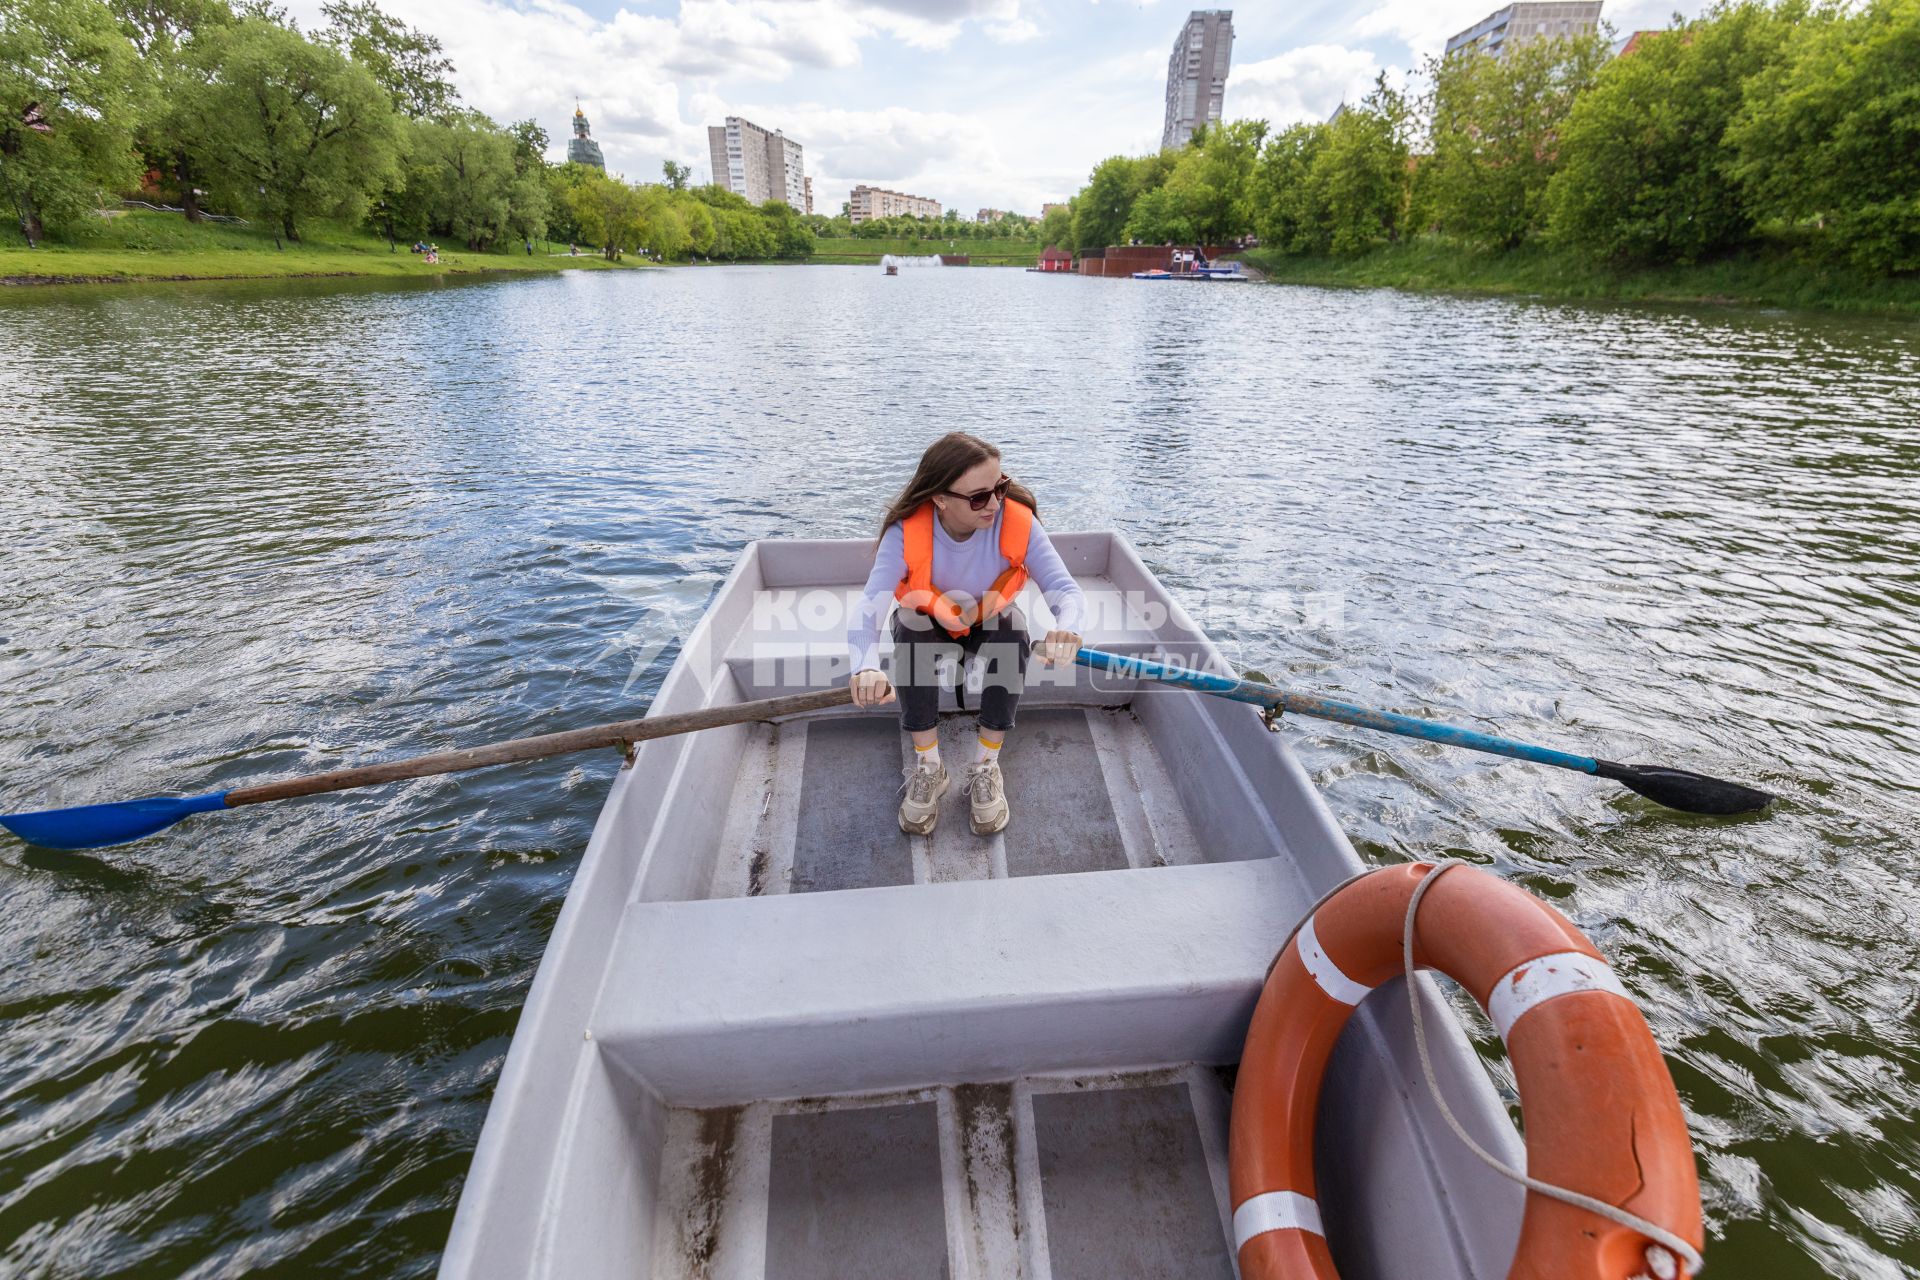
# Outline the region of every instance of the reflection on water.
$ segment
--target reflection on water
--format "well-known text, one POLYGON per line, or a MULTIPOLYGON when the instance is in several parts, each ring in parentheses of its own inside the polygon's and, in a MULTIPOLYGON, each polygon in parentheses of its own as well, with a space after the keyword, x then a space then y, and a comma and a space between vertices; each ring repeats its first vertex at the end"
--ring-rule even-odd
MULTIPOLYGON (((869 268, 723 268, 404 288, 335 283, 18 292, 0 300, 0 399, 13 419, 0 455, 7 590, 0 592, 0 799, 8 809, 198 789, 607 719, 643 708, 708 590, 750 537, 866 535, 929 437, 957 426, 997 440, 1054 528, 1119 527, 1238 659, 1307 688, 1623 759, 1688 765, 1776 789, 1787 801, 1765 820, 1690 820, 1571 775, 1307 723, 1289 730, 1346 828, 1371 860, 1465 855, 1550 895, 1612 955, 1666 1045, 1702 1154, 1716 1273, 1776 1277, 1920 1275, 1920 1123, 1915 1122, 1920 691, 1920 329, 1782 312, 1591 308, 1301 289, 1177 290, 973 269, 887 279, 869 268)), ((264 1267, 384 1275, 431 1271, 520 1005, 615 763, 612 753, 205 817, 123 851, 67 858, 0 844, 0 1255, 11 1270, 56 1275, 231 1274, 264 1267)))

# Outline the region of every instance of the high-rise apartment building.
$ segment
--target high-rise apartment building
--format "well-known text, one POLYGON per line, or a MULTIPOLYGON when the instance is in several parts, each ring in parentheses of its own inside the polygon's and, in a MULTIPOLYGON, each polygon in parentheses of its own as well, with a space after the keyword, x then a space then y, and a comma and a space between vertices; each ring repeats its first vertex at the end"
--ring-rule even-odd
POLYGON ((1448 40, 1445 49, 1447 56, 1470 47, 1498 56, 1506 50, 1544 39, 1592 34, 1597 30, 1602 8, 1600 0, 1582 2, 1514 3, 1493 13, 1448 40))
POLYGON ((1222 117, 1225 84, 1229 71, 1233 37, 1232 10, 1193 10, 1178 34, 1169 63, 1162 148, 1183 147, 1199 125, 1218 123, 1222 117))
POLYGON ((714 183, 739 194, 755 205, 779 199, 797 211, 808 211, 808 204, 802 146, 779 131, 770 132, 742 118, 729 115, 723 126, 708 126, 710 157, 714 183))
POLYGON ((904 216, 938 218, 941 214, 941 205, 937 200, 876 188, 864 184, 853 187, 848 204, 848 215, 851 223, 857 224, 871 218, 904 216))

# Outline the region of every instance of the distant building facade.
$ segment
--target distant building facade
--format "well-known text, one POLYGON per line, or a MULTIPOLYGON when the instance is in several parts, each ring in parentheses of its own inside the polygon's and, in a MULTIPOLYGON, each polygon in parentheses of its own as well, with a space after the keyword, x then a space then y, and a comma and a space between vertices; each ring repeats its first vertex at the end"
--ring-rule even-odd
POLYGON ((1444 49, 1447 56, 1472 48, 1498 57, 1510 48, 1517 48, 1538 40, 1589 35, 1597 31, 1603 5, 1599 0, 1586 2, 1515 3, 1495 12, 1448 40, 1444 49))
POLYGON ((1612 48, 1612 55, 1617 57, 1630 55, 1645 47, 1646 42, 1662 33, 1661 29, 1643 29, 1634 31, 1629 35, 1616 41, 1612 48))
POLYGON ((848 216, 851 223, 857 224, 872 218, 903 216, 937 218, 941 216, 941 205, 937 200, 873 187, 864 184, 853 187, 848 203, 848 216))
POLYGON ((773 200, 781 200, 797 211, 810 211, 802 146, 777 130, 770 132, 742 118, 729 115, 722 126, 708 126, 711 169, 714 182, 757 205, 773 200))
POLYGON ((979 208, 976 213, 975 222, 981 224, 987 224, 999 221, 1008 215, 1008 211, 989 208, 979 208))
POLYGON ((569 162, 605 170, 604 158, 599 144, 590 138, 589 123, 578 103, 573 119, 573 137, 569 140, 567 157, 569 162))
POLYGON ((1175 41, 1168 68, 1162 149, 1184 146, 1198 127, 1222 120, 1225 86, 1230 66, 1233 37, 1232 10, 1192 10, 1175 41))
POLYGON ((1070 207, 1068 203, 1064 202, 1049 202, 1042 204, 1040 217, 1043 219, 1053 211, 1057 209, 1070 212, 1070 207))
POLYGON ((803 191, 805 206, 802 212, 810 215, 814 212, 813 184, 811 176, 803 176, 803 191))

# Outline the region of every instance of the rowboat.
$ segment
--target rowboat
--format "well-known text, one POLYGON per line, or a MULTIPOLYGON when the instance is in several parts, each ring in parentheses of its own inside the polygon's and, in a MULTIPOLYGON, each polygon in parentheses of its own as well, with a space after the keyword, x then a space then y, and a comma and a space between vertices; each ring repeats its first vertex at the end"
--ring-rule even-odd
MULTIPOLYGON (((486 1119, 441 1264, 442 1277, 706 1277, 1233 1277, 1226 1129, 1242 1042, 1269 963, 1319 897, 1363 867, 1297 760, 1252 707, 1158 684, 1036 664, 1003 758, 1013 823, 995 838, 972 836, 957 787, 934 834, 909 838, 894 820, 906 747, 892 709, 828 711, 647 741, 634 749, 613 783, 527 1000, 486 1119)), ((1319 1113, 1318 1206, 1341 1276, 1449 1280, 1505 1274, 1519 1232, 1523 1192, 1479 1162, 1445 1127, 1416 1059, 1403 980, 1365 999, 1341 1037, 1319 1113)), ((869 540, 778 540, 749 543, 681 650, 648 714, 668 715, 827 686, 845 678, 844 622, 872 563, 869 540)), ((1118 533, 1051 534, 1087 597, 1086 643, 1117 652, 1225 670, 1219 650, 1118 533)), ((1519 1140, 1451 1005, 1424 974, 1415 979, 1439 1090, 1474 1139, 1511 1164, 1521 1162, 1519 1140)), ((956 712, 940 728, 947 755, 963 759, 973 720, 956 712)), ((1053 620, 1031 587, 1020 602, 1036 635, 1053 620)))

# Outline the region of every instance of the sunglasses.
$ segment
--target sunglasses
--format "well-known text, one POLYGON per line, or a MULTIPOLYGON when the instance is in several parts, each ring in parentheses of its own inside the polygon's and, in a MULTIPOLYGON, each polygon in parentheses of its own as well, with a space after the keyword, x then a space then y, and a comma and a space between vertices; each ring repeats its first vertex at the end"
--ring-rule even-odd
POLYGON ((1003 475, 1002 479, 992 487, 970 494, 962 494, 951 490, 945 491, 946 495, 966 500, 973 511, 983 511, 992 499, 1005 499, 1012 483, 1011 478, 1003 475))

